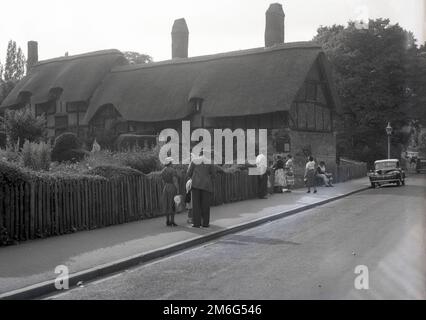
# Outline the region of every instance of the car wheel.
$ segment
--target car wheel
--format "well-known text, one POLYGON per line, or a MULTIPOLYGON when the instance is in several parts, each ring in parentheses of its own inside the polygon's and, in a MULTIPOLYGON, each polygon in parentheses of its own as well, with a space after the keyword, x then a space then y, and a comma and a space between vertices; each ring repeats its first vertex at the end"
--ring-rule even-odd
POLYGON ((371 182, 371 188, 375 188, 376 186, 377 185, 373 182, 371 182))
POLYGON ((397 186, 400 186, 401 185, 401 181, 399 179, 396 183, 397 186))
POLYGON ((403 180, 401 180, 401 183, 404 187, 405 185, 405 179, 403 180))

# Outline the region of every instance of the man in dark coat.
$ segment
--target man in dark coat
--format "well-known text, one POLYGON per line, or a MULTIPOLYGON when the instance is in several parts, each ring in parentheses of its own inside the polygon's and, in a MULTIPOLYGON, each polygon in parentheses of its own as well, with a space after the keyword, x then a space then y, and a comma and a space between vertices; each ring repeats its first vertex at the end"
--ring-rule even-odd
POLYGON ((196 162, 192 161, 188 169, 187 176, 192 179, 192 199, 193 221, 193 227, 209 227, 210 217, 210 207, 211 197, 213 190, 213 180, 215 176, 215 168, 213 164, 201 163, 201 158, 198 158, 196 162))

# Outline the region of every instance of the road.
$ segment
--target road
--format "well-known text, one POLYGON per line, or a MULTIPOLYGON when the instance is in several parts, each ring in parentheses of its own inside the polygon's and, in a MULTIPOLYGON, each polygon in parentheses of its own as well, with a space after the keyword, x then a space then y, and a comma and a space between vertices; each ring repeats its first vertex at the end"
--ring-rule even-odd
POLYGON ((408 178, 406 187, 391 186, 368 190, 316 208, 239 233, 231 235, 195 248, 126 271, 85 285, 81 288, 76 288, 49 298, 54 299, 426 299, 426 175, 415 175, 408 178), (368 270, 368 289, 355 289, 356 277, 363 276, 363 285, 367 283, 368 270), (366 267, 359 274, 354 271, 360 265, 366 267))

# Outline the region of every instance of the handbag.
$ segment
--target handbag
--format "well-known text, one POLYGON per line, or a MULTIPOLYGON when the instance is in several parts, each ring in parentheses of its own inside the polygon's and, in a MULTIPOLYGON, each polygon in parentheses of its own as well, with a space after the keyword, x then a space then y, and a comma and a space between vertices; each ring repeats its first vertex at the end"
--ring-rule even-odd
POLYGON ((179 213, 185 210, 185 206, 184 197, 182 195, 178 195, 174 197, 175 209, 176 213, 179 213))

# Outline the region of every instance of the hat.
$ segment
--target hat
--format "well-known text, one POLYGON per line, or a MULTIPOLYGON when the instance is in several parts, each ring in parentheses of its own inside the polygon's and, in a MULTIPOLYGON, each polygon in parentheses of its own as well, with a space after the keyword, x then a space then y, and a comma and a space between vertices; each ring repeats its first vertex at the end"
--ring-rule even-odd
POLYGON ((164 164, 167 165, 173 162, 175 160, 171 157, 167 157, 166 159, 165 157, 164 164))

